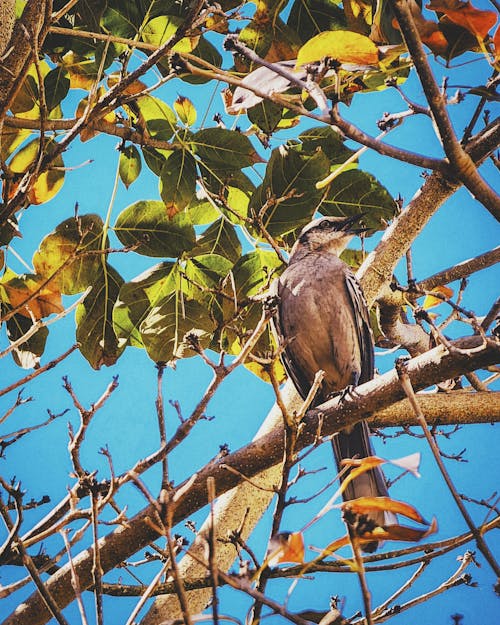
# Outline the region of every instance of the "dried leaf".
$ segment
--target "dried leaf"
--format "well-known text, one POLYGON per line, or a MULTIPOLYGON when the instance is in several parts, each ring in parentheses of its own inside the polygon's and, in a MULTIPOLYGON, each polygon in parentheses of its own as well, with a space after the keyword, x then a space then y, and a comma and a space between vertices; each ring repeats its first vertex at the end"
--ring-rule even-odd
POLYGON ((302 533, 298 532, 295 533, 283 532, 274 536, 270 541, 267 562, 269 566, 275 566, 280 563, 291 562, 300 564, 304 563, 304 541, 302 533))
MULTIPOLYGON (((424 311, 442 303, 443 303, 443 298, 435 297, 431 294, 430 294, 425 297, 423 304, 424 311)), ((446 286, 438 286, 431 290, 431 293, 442 294, 447 300, 453 296, 454 291, 450 288, 446 286)))
POLYGON ((352 512, 356 514, 369 514, 370 512, 378 510, 391 512, 395 514, 400 514, 421 524, 430 525, 414 507, 407 503, 395 500, 389 497, 359 497, 359 498, 345 502, 340 506, 344 509, 347 508, 352 512))
POLYGON ((497 13, 490 11, 477 9, 469 2, 463 2, 460 0, 432 0, 425 8, 439 13, 443 13, 451 22, 468 30, 482 40, 486 37, 489 31, 495 24, 497 20, 497 13))

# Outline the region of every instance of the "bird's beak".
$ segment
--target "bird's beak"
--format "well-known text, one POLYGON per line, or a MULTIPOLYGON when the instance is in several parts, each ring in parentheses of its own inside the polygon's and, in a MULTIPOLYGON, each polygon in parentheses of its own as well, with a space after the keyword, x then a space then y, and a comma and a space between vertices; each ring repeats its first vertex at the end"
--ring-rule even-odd
POLYGON ((360 234, 369 230, 369 228, 365 227, 353 228, 352 226, 358 222, 359 222, 362 217, 368 213, 364 212, 363 213, 357 214, 346 218, 339 228, 344 231, 351 234, 360 234))

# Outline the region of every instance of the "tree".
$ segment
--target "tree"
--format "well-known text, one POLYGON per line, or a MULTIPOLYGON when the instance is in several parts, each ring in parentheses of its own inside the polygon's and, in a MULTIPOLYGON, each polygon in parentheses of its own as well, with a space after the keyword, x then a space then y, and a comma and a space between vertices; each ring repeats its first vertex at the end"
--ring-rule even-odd
MULTIPOLYGON (((351 572, 362 591, 347 596, 349 612, 362 611, 352 622, 380 623, 458 585, 475 583, 465 569, 478 558, 492 587, 500 573, 488 533, 499 525, 498 502, 486 492, 493 474, 478 447, 469 459, 481 482, 478 495, 466 496, 450 477, 464 453, 446 454, 446 441, 459 425, 498 420, 499 302, 492 277, 499 247, 467 259, 476 224, 488 241, 500 216, 500 201, 492 186, 500 126, 487 109, 497 100, 499 32, 496 13, 484 3, 433 0, 424 10, 412 0, 378 2, 307 0, 241 6, 238 2, 88 0, 24 2, 0 1, 3 49, 0 70, 2 198, 0 209, 1 317, 6 339, 0 355, 14 360, 5 376, 1 450, 9 462, 0 478, 4 536, 0 557, 8 582, 0 591, 10 607, 4 624, 82 621, 92 593, 98 623, 111 622, 123 595, 137 598, 124 619, 134 623, 145 604, 144 623, 191 622, 210 603, 206 619, 221 622, 231 610, 240 623, 249 604, 255 624, 268 612, 281 616, 281 622, 348 622, 342 602, 328 599, 335 580, 351 572), (268 294, 300 229, 316 214, 357 215, 367 231, 360 250, 348 250, 344 259, 355 268, 371 310, 377 348, 412 356, 392 367, 380 356, 379 375, 346 399, 334 398, 314 410, 299 401, 282 368, 270 325, 274 303, 268 294), (391 472, 418 473, 416 454, 393 453, 398 448, 422 450, 421 433, 436 466, 428 484, 446 483, 445 495, 427 508, 438 520, 425 521, 407 474, 392 487, 390 500, 343 503, 330 478, 338 478, 323 443, 342 428, 367 417, 392 453, 353 465, 358 472, 379 461, 391 472), (59 504, 25 490, 13 473, 51 472, 69 436, 63 427, 53 434, 66 410, 50 407, 47 421, 26 417, 25 405, 48 389, 55 406, 64 404, 55 389, 64 367, 63 394, 71 403, 69 491, 61 481, 55 488, 59 504), (223 443, 230 419, 208 419, 219 396, 230 414, 241 397, 250 412, 275 403, 254 440, 231 452, 223 443), (387 541, 377 554, 363 557, 361 546, 374 535, 355 531, 360 518, 378 504, 412 522, 375 530, 375 538, 387 541), (415 599, 399 598, 435 559, 443 582, 415 599), (458 225, 464 239, 454 250, 445 235, 457 226, 447 212, 458 192, 470 215, 458 225), (436 213, 448 215, 433 249, 422 247, 423 230, 436 213), (127 559, 148 548, 138 583, 124 583, 118 571, 132 570, 127 559), (443 563, 445 554, 468 543, 477 553, 466 552, 452 577, 443 563), (289 605, 278 579, 293 579, 301 600, 289 605), (98 201, 104 178, 112 201, 87 211, 88 198, 98 201), (137 449, 132 435, 139 420, 152 438, 137 449), (329 580, 330 589, 309 597, 310 577, 329 580), (414 270, 424 260, 439 269, 421 279, 414 270), (450 504, 459 530, 440 527, 450 504), (33 256, 28 273, 19 268, 21 247, 33 256), (222 93, 225 107, 209 104, 210 93, 222 93), (317 544, 319 554, 304 553, 304 538, 317 544), (115 178, 110 138, 119 144, 115 178), (190 519, 200 511, 209 516, 201 528, 190 519), (117 372, 133 385, 132 389, 118 388, 117 372), (418 565, 402 582, 397 569, 418 565), (388 189, 399 187, 412 198, 394 197, 388 189), (383 570, 384 582, 375 582, 369 570, 383 570), (272 518, 257 523, 274 499, 272 518), (226 588, 235 589, 237 604, 227 598, 226 588), (25 463, 30 449, 37 449, 33 463, 25 463), (74 601, 82 614, 64 611, 74 601), (203 113, 211 108, 219 112, 212 121, 203 113), (327 461, 329 477, 317 471, 327 461), (10 428, 14 416, 26 422, 10 428)), ((445 616, 460 622, 465 599, 445 616)))

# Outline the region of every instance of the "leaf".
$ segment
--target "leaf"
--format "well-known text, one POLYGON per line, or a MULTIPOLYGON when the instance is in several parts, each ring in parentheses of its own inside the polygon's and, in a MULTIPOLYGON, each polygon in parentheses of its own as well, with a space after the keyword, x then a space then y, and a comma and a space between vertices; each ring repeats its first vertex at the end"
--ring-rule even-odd
POLYGON ((77 307, 75 315, 76 325, 76 338, 80 346, 80 351, 94 369, 99 370, 102 365, 111 366, 117 361, 125 346, 120 344, 112 323, 113 308, 119 294, 120 289, 124 281, 115 269, 106 264, 95 278, 91 291, 77 307))
POLYGON ((184 336, 189 333, 194 333, 202 345, 207 346, 215 327, 213 322, 208 316, 206 307, 193 300, 189 300, 183 297, 182 292, 176 291, 165 297, 158 306, 154 307, 140 326, 141 337, 149 357, 155 362, 163 361, 168 362, 187 355, 194 356, 195 351, 185 353, 185 346, 183 342, 184 336))
POLYGON ((152 137, 159 140, 168 141, 176 131, 176 117, 174 111, 160 99, 149 95, 145 95, 138 98, 136 101, 140 117, 145 124, 147 130, 152 137))
POLYGON ((490 29, 494 26, 497 21, 498 16, 496 12, 477 9, 469 2, 463 2, 460 0, 432 0, 425 8, 439 13, 443 13, 450 21, 468 30, 482 40, 486 38, 490 29))
POLYGON ((58 106, 68 93, 70 86, 70 81, 67 70, 62 65, 48 72, 44 79, 44 85, 46 104, 49 112, 58 106))
POLYGON ((195 133, 191 138, 193 149, 203 164, 208 170, 213 169, 225 171, 235 170, 250 166, 256 162, 256 152, 249 139, 245 136, 237 132, 221 128, 208 128, 195 133))
POLYGON ((187 126, 191 126, 195 124, 197 116, 196 110, 191 100, 184 96, 179 96, 174 102, 174 109, 182 122, 187 126))
POLYGON ((43 239, 33 257, 33 265, 37 273, 46 278, 52 278, 49 284, 51 288, 60 290, 64 294, 72 295, 84 291, 88 286, 92 285, 101 267, 101 256, 90 253, 101 249, 101 245, 107 247, 108 243, 107 238, 103 243, 103 223, 101 218, 93 213, 75 218, 67 219, 57 226, 55 230, 43 239))
POLYGON ((247 114, 250 121, 267 135, 273 134, 281 120, 283 108, 278 105, 269 101, 265 100, 248 109, 247 114))
POLYGON ((12 272, 6 272, 0 280, 0 294, 2 294, 2 301, 8 302, 12 309, 21 307, 17 314, 28 318, 37 320, 55 313, 61 313, 64 309, 61 300, 61 295, 59 291, 51 288, 53 285, 44 285, 45 279, 40 276, 33 275, 33 274, 20 276, 12 275, 12 272), (35 296, 24 305, 27 299, 33 295, 35 296))
POLYGON ((196 162, 193 156, 187 150, 174 150, 168 157, 162 167, 160 174, 160 194, 165 204, 167 215, 172 217, 189 205, 195 194, 197 177, 196 162))
POLYGON ((311 39, 300 48, 297 59, 297 67, 327 58, 332 59, 341 63, 351 63, 363 65, 378 65, 379 58, 378 49, 374 42, 366 36, 351 31, 343 30, 338 30, 334 31, 322 32, 311 39))
POLYGON ((330 0, 295 0, 292 6, 287 22, 288 25, 296 31, 301 39, 304 43, 322 31, 327 30, 334 30, 337 28, 342 28, 346 26, 346 18, 343 10, 337 6, 330 0))
POLYGON ((393 459, 389 461, 392 464, 401 468, 411 473, 418 478, 420 477, 419 468, 421 456, 419 452, 417 452, 398 459, 393 459))
POLYGON ((188 211, 189 217, 194 225, 206 225, 211 223, 216 220, 220 216, 220 212, 212 203, 205 199, 194 199, 190 204, 188 211))
POLYGON ((172 219, 168 218, 164 203, 156 200, 141 200, 124 209, 117 218, 114 230, 121 243, 126 246, 135 246, 138 253, 148 256, 159 257, 176 257, 183 252, 193 248, 195 241, 195 234, 194 229, 188 217, 184 214, 175 215, 172 219))
MULTIPOLYGON (((176 32, 180 25, 184 22, 183 18, 171 15, 160 15, 150 20, 144 27, 141 32, 142 39, 146 42, 155 45, 159 47, 168 41, 176 32)), ((194 36, 190 37, 182 37, 171 49, 175 52, 184 52, 191 53, 198 43, 199 36, 194 36)))
POLYGON ((119 164, 119 174, 122 181, 127 189, 138 177, 141 171, 141 160, 139 152, 135 145, 129 145, 120 149, 119 164))
POLYGON ((298 532, 294 533, 286 532, 282 532, 272 537, 269 543, 268 553, 266 557, 267 566, 275 566, 280 563, 284 562, 301 564, 304 563, 304 539, 302 533, 298 532))
POLYGON ((152 307, 158 305, 161 300, 173 292, 179 286, 179 278, 176 263, 166 262, 154 266, 143 273, 130 282, 122 284, 119 295, 113 309, 112 319, 114 331, 119 340, 119 344, 122 349, 126 345, 137 347, 144 347, 139 329, 140 325, 147 317, 152 307))
POLYGON ((453 296, 454 292, 450 287, 444 286, 435 286, 432 290, 425 298, 422 306, 425 311, 431 308, 439 305, 443 303, 443 301, 450 299, 453 296), (432 293, 441 294, 445 299, 433 296, 432 293))
MULTIPOLYGON (((49 333, 47 327, 40 327, 30 338, 19 345, 11 352, 15 362, 24 369, 35 368, 39 368, 40 357, 44 351, 47 338, 49 333)), ((7 335, 11 344, 26 334, 31 329, 33 322, 29 319, 21 315, 17 314, 6 321, 7 335)))
POLYGON ((234 263, 241 257, 241 244, 238 238, 233 225, 223 218, 220 218, 210 225, 198 239, 195 246, 190 252, 190 256, 194 257, 205 254, 218 254, 234 263))
POLYGON ((260 293, 269 285, 270 278, 278 275, 276 270, 281 267, 281 262, 274 252, 258 249, 241 257, 235 265, 233 269, 234 280, 236 288, 236 294, 239 301, 246 298, 251 297, 260 293))
POLYGON ((155 175, 159 177, 162 168, 168 157, 173 152, 169 150, 156 149, 146 146, 142 146, 142 151, 144 159, 146 163, 149 168, 155 175))
POLYGON ((254 193, 251 199, 249 207, 249 211, 259 212, 267 202, 267 209, 262 216, 264 225, 271 236, 276 237, 292 232, 308 223, 321 204, 323 191, 316 189, 316 182, 325 177, 329 172, 330 164, 324 153, 320 149, 311 155, 301 153, 300 149, 291 148, 279 148, 274 150, 268 163, 263 183, 254 193))
POLYGON ((198 301, 211 301, 215 295, 211 291, 218 289, 223 278, 227 276, 233 265, 231 261, 218 254, 203 254, 191 258, 186 261, 182 274, 185 276, 185 287, 183 284, 183 290, 190 299, 194 299, 198 301))
POLYGON ((321 148, 332 164, 342 164, 356 152, 345 146, 343 137, 340 133, 336 131, 330 126, 320 126, 311 128, 301 133, 298 138, 302 144, 302 152, 312 154, 321 148))
POLYGON ((396 209, 396 203, 389 193, 372 175, 356 169, 343 172, 330 183, 326 197, 321 206, 321 213, 330 216, 349 216, 361 213, 367 213, 363 216, 362 223, 368 228, 378 230, 386 228, 386 222, 394 216, 396 209))
POLYGON ((408 503, 395 500, 388 497, 360 497, 340 504, 343 509, 347 508, 355 514, 368 515, 374 511, 386 511, 402 515, 421 524, 430 525, 415 508, 408 503))

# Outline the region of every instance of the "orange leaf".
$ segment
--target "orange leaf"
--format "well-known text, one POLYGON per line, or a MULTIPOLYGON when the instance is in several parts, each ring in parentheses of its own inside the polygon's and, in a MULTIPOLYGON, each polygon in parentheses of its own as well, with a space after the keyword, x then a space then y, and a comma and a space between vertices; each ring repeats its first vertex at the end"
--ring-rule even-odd
POLYGON ((384 529, 384 539, 391 540, 417 542, 436 532, 438 528, 436 519, 434 517, 428 528, 424 530, 396 524, 387 526, 384 529))
POLYGON ((500 26, 499 26, 496 31, 493 37, 493 44, 495 52, 495 60, 500 60, 500 26))
POLYGON ((63 312, 64 308, 62 305, 60 292, 53 290, 47 286, 44 287, 36 294, 37 295, 23 306, 30 296, 37 291, 40 286, 40 278, 26 277, 28 278, 15 277, 2 285, 8 299, 9 304, 14 308, 20 307, 19 314, 28 318, 33 318, 37 320, 55 313, 63 312))
POLYGON ((361 497, 343 503, 341 507, 346 508, 357 514, 368 514, 372 511, 377 510, 388 511, 396 514, 400 514, 417 522, 422 524, 429 525, 429 524, 414 507, 404 502, 394 500, 389 497, 361 497))
POLYGON ((289 562, 302 564, 304 561, 304 541, 302 533, 298 532, 294 533, 282 532, 273 537, 270 542, 269 551, 267 562, 269 566, 274 566, 280 563, 289 562))
POLYGON ((443 303, 443 299, 438 297, 433 297, 432 293, 441 294, 447 299, 453 296, 453 290, 446 286, 438 286, 432 289, 431 294, 427 295, 424 300, 423 305, 424 310, 428 309, 443 303))
POLYGON ((496 12, 477 9, 469 2, 462 2, 459 0, 432 0, 430 4, 426 5, 426 8, 444 14, 452 22, 468 30, 482 40, 486 37, 489 31, 495 24, 497 20, 497 16, 496 12))

